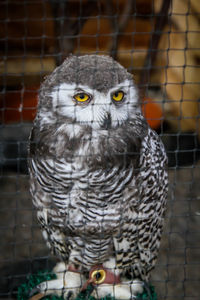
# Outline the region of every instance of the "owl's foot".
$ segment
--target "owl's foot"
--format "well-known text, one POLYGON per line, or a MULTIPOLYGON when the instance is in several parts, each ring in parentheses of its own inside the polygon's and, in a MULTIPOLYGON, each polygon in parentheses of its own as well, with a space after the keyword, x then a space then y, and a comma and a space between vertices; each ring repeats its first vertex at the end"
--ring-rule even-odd
POLYGON ((55 273, 57 277, 56 279, 43 282, 38 285, 31 291, 31 295, 36 294, 34 293, 39 293, 37 299, 39 299, 47 295, 53 294, 54 295, 61 296, 65 299, 72 299, 76 297, 80 291, 83 281, 85 280, 83 275, 77 272, 72 271, 68 271, 65 264, 63 262, 59 262, 55 267, 54 266, 53 273, 55 273))
POLYGON ((116 268, 114 259, 111 259, 102 265, 97 265, 92 267, 89 273, 89 278, 85 285, 84 285, 83 289, 85 289, 89 283, 93 285, 94 289, 91 295, 97 299, 107 297, 105 296, 109 295, 117 299, 121 299, 125 300, 136 299, 137 295, 143 293, 144 287, 144 283, 138 279, 135 279, 131 281, 126 281, 128 280, 120 276, 120 270, 116 268))
POLYGON ((138 294, 142 294, 144 289, 143 284, 144 283, 138 280, 135 280, 130 282, 123 282, 119 284, 111 285, 113 284, 104 284, 98 285, 95 287, 93 292, 92 295, 93 296, 98 299, 98 298, 102 298, 109 294, 117 299, 130 300, 136 299, 138 294))

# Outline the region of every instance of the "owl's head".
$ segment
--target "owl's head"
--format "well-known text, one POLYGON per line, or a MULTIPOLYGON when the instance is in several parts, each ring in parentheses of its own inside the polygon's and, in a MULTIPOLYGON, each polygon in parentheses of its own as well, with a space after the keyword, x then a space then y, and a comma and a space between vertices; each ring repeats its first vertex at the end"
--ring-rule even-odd
POLYGON ((47 123, 53 120, 57 122, 66 120, 72 124, 91 126, 94 130, 100 130, 113 129, 121 125, 140 111, 138 103, 138 95, 136 87, 133 81, 132 76, 125 68, 108 56, 94 55, 86 55, 84 56, 71 56, 64 61, 62 65, 55 69, 53 73, 47 77, 42 86, 40 94, 40 103, 39 108, 40 120, 47 123))

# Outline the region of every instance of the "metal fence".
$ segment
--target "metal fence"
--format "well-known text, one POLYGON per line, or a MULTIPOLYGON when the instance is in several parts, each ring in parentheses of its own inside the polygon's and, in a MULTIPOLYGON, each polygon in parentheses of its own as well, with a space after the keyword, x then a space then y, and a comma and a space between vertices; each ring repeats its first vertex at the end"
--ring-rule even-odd
POLYGON ((132 73, 139 89, 142 108, 149 125, 160 134, 168 154, 169 164, 169 192, 166 219, 158 261, 150 277, 159 299, 199 299, 200 295, 200 193, 199 189, 200 175, 199 155, 200 125, 199 93, 200 77, 200 21, 200 3, 195 0, 72 0, 65 1, 46 0, 1 0, 0 6, 0 175, 0 298, 17 298, 17 288, 26 281, 28 276, 42 270, 51 270, 55 260, 51 255, 43 240, 30 197, 27 164, 27 144, 38 101, 37 94, 44 77, 71 54, 104 54, 112 56, 132 73))

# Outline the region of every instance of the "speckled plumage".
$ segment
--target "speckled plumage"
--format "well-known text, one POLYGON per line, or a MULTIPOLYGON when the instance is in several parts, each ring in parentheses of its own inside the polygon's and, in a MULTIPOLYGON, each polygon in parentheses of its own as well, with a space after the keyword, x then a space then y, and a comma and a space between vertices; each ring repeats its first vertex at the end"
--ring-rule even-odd
POLYGON ((31 193, 38 217, 43 229, 43 234, 50 248, 67 263, 86 273, 92 266, 102 264, 107 266, 111 260, 119 273, 143 280, 148 280, 150 270, 154 267, 158 252, 163 224, 163 217, 165 209, 168 182, 166 168, 167 159, 163 145, 157 134, 148 127, 139 107, 137 90, 130 74, 120 65, 109 57, 93 55, 80 56, 82 57, 71 56, 44 81, 40 91, 38 111, 34 124, 30 140, 30 155, 29 162, 31 193), (73 94, 80 90, 90 94, 92 99, 89 103, 82 105, 73 102, 73 94), (120 103, 112 103, 111 98, 113 91, 123 90, 125 99, 120 103), (109 125, 105 122, 109 117, 109 125))

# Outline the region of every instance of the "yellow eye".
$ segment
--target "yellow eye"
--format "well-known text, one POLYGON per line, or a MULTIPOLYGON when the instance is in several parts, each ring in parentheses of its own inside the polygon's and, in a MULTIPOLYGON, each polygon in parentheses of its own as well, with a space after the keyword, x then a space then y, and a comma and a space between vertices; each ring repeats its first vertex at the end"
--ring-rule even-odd
POLYGON ((79 93, 75 95, 74 94, 74 99, 79 102, 85 102, 89 100, 90 98, 90 96, 88 94, 84 93, 79 93))
POLYGON ((112 94, 112 99, 117 102, 118 102, 122 101, 124 97, 124 93, 121 91, 117 91, 112 94))
POLYGON ((106 272, 102 269, 98 270, 96 270, 92 272, 91 277, 92 278, 94 283, 96 284, 100 284, 103 283, 106 277, 106 272))

